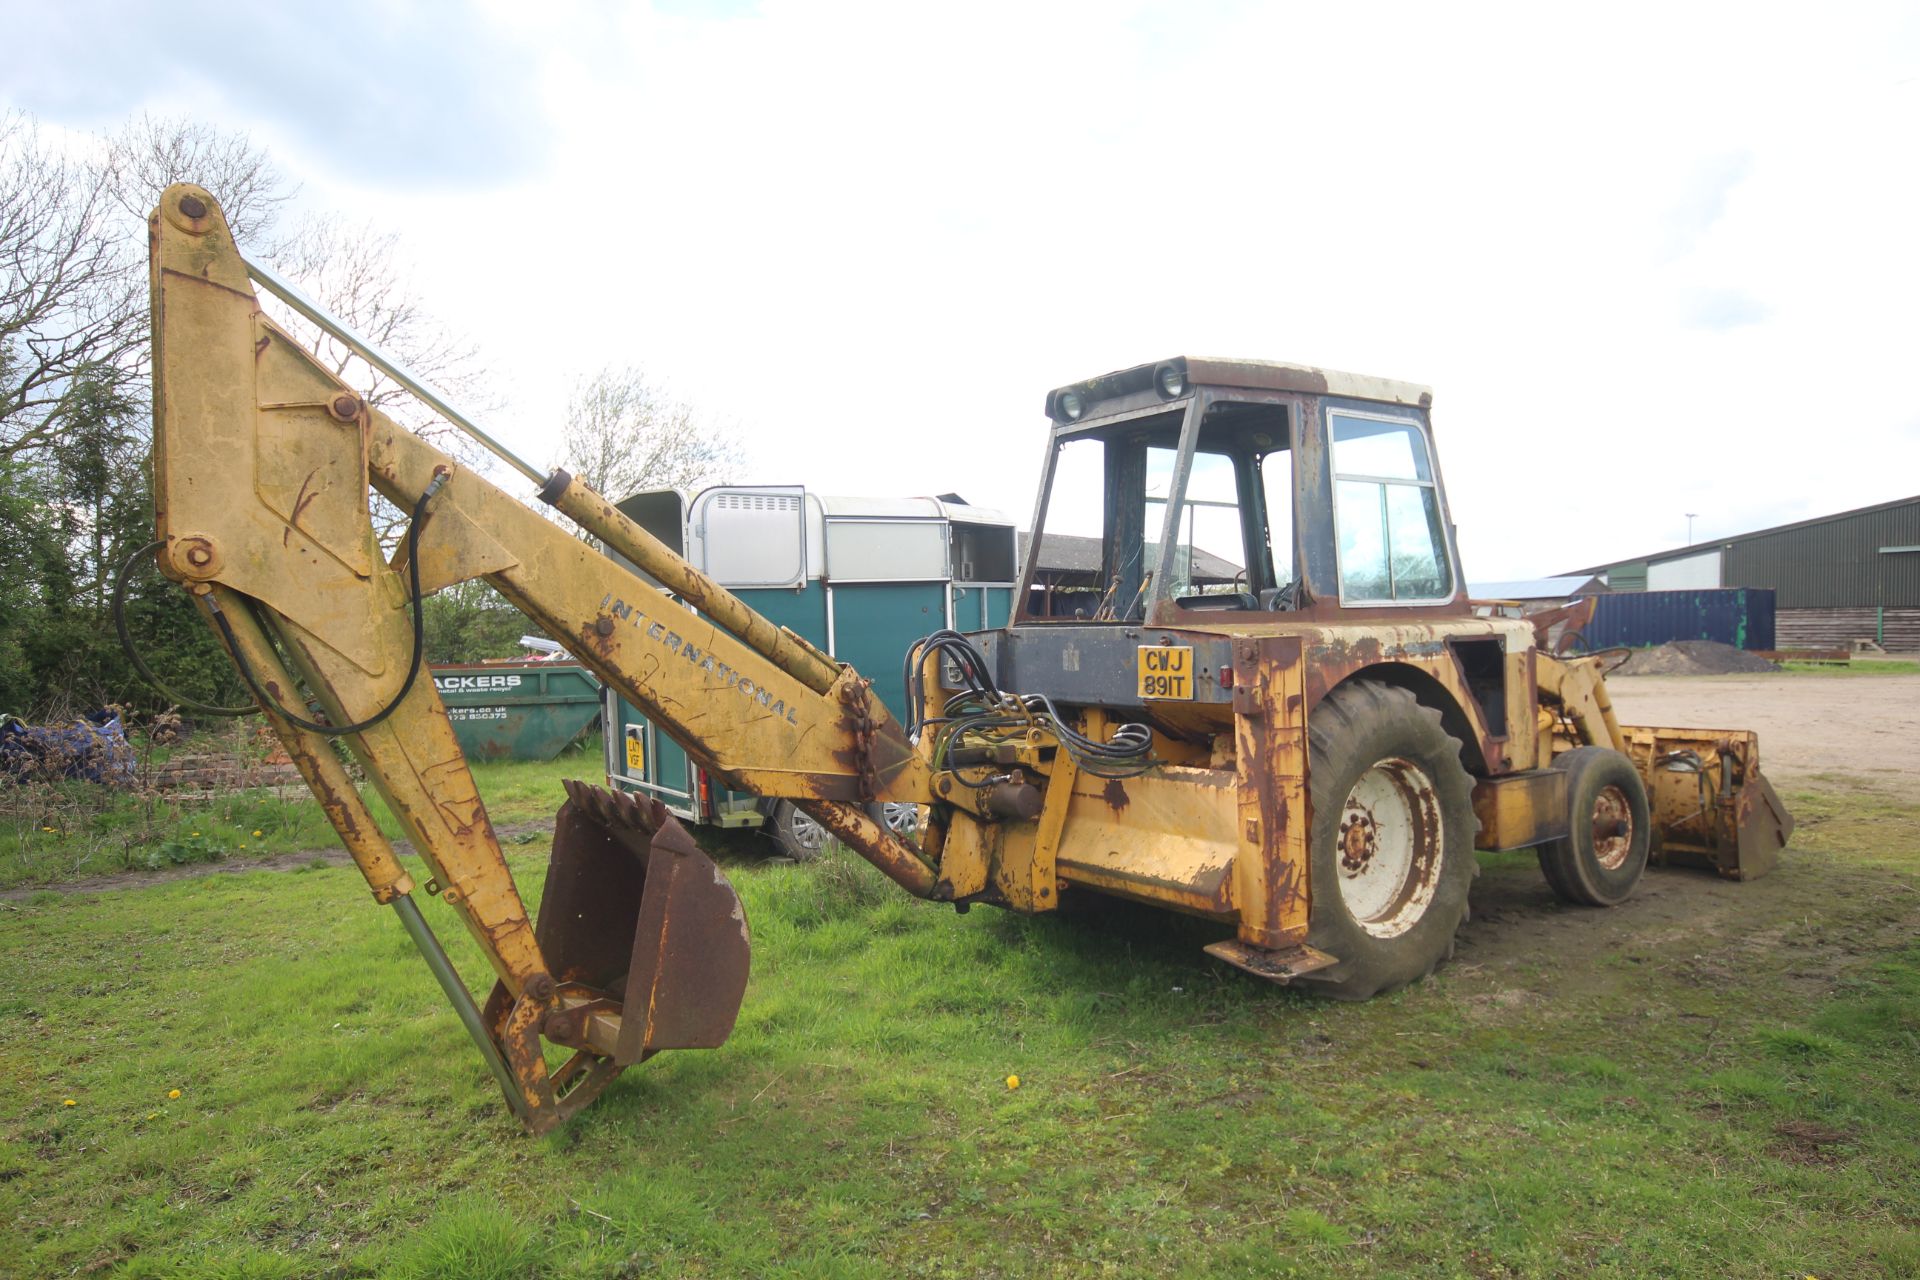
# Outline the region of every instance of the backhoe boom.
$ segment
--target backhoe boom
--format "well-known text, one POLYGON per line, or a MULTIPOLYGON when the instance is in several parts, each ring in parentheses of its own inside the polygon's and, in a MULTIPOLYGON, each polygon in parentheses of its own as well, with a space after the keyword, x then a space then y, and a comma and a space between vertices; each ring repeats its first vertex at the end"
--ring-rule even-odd
MULTIPOLYGON (((693 757, 730 786, 793 799, 904 887, 924 897, 936 884, 931 866, 865 811, 875 801, 925 802, 931 794, 926 766, 861 678, 758 616, 650 538, 584 485, 556 472, 543 496, 704 610, 696 614, 368 405, 262 312, 245 263, 209 194, 184 184, 168 190, 151 220, 155 366, 155 485, 161 569, 197 596, 374 891, 420 931, 411 881, 370 818, 325 739, 340 736, 384 796, 433 874, 434 886, 479 940, 500 983, 482 1050, 515 1078, 508 1097, 535 1128, 552 1123, 566 1108, 557 1085, 600 1087, 627 1008, 614 991, 573 981, 529 919, 433 682, 418 676, 413 579, 422 593, 481 577, 677 738, 693 757), (368 485, 417 517, 409 539, 390 564, 382 559, 369 512, 368 485), (569 1035, 585 1057, 572 1078, 552 1081, 530 1044, 569 1035), (348 733, 302 727, 311 697, 330 726, 365 726, 348 733)), ((670 845, 681 860, 705 860, 658 806, 608 799, 580 805, 585 844, 630 842, 632 860, 652 870, 670 845)), ((622 937, 598 980, 614 984, 638 971, 622 937)), ((730 889, 708 863, 707 883, 724 889, 724 915, 740 916, 730 889)), ((739 922, 739 961, 722 976, 744 982, 745 929, 739 922)), ((630 930, 643 910, 644 883, 633 887, 630 930)), ((660 913, 667 930, 693 909, 660 913)))

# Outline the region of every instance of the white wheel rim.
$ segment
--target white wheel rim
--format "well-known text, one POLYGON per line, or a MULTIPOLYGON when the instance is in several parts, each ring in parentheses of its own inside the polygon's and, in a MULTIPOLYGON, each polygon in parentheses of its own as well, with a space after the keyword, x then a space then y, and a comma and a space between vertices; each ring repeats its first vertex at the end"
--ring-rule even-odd
POLYGON ((1343 806, 1336 838, 1337 877, 1342 901, 1353 920, 1370 935, 1383 938, 1401 935, 1417 925, 1431 903, 1438 882, 1443 831, 1437 792, 1431 779, 1418 765, 1401 758, 1385 758, 1357 778, 1343 806))
POLYGON ((919 819, 918 805, 895 802, 886 802, 883 806, 883 810, 886 826, 896 837, 909 838, 917 831, 919 819))
POLYGON ((825 829, 796 807, 789 810, 787 829, 793 843, 810 853, 819 853, 823 847, 826 837, 825 829))

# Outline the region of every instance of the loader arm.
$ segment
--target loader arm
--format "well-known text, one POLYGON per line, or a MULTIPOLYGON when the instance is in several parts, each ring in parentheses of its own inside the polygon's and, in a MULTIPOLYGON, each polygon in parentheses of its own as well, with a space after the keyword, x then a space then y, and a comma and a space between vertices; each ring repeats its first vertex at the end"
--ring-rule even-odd
POLYGON ((642 710, 728 786, 793 800, 912 893, 932 893, 936 874, 924 856, 867 815, 871 802, 930 800, 929 770, 862 677, 750 611, 576 481, 556 472, 541 495, 704 611, 692 611, 368 405, 262 312, 245 263, 211 195, 186 184, 169 188, 150 221, 155 393, 155 486, 159 567, 194 595, 375 892, 400 913, 528 1127, 543 1130, 592 1098, 618 1068, 662 1048, 717 1045, 729 1032, 745 980, 746 926, 731 888, 658 804, 579 787, 563 811, 540 929, 531 922, 432 680, 419 677, 418 596, 481 577, 642 710), (459 984, 410 897, 417 888, 370 817, 327 738, 340 737, 384 797, 499 980, 484 1016, 459 984), (369 511, 369 485, 414 516, 393 560, 382 558, 369 511), (568 913, 611 936, 583 941, 548 923, 563 898, 568 913), (540 1037, 574 1047, 577 1060, 549 1074, 540 1037), (610 878, 625 887, 610 910, 598 888, 610 878))

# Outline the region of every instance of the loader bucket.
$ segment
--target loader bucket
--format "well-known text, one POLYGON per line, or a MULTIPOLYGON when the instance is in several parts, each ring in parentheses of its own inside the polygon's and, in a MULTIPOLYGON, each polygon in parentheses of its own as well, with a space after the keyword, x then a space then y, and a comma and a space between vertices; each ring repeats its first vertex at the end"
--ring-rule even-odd
POLYGON ((632 1064, 662 1049, 712 1048, 723 1044, 732 1031, 748 978, 750 946, 744 908, 728 880, 660 803, 567 780, 568 800, 559 811, 544 895, 536 924, 536 940, 561 990, 584 988, 619 999, 621 1018, 611 1056, 616 1065, 632 1064))
POLYGON ((1753 880, 1771 871, 1794 828, 1794 820, 1759 769, 1757 736, 1751 731, 1626 727, 1629 752, 1646 785, 1652 816, 1654 861, 1709 866, 1727 879, 1753 880))

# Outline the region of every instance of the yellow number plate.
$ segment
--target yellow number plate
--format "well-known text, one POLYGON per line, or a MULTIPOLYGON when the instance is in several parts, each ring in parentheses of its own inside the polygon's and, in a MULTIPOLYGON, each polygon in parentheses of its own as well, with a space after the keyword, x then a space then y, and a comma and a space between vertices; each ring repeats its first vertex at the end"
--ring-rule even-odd
POLYGON ((627 769, 636 774, 644 773, 645 759, 643 742, 640 726, 629 726, 625 732, 625 748, 627 769))
POLYGON ((1143 646, 1138 649, 1138 696, 1144 699, 1177 700, 1191 700, 1194 696, 1193 648, 1170 646, 1143 646))

